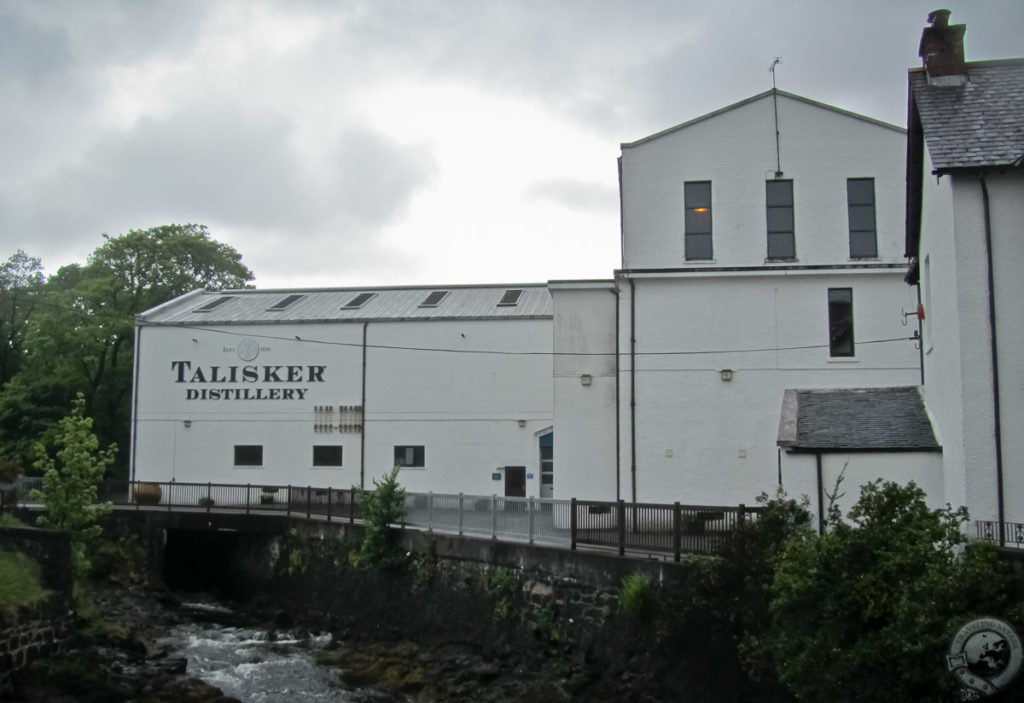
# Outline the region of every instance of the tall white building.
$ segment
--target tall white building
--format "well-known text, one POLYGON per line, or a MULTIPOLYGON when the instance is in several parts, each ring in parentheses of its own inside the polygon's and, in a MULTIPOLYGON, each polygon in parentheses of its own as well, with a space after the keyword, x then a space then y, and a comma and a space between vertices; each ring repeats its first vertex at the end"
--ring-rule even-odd
POLYGON ((1024 59, 965 62, 963 41, 966 25, 948 25, 949 11, 936 11, 923 34, 919 51, 925 67, 909 71, 906 254, 912 261, 907 281, 918 286, 924 310, 924 386, 926 401, 944 449, 943 474, 947 500, 955 505, 966 505, 975 520, 1024 523, 1024 319, 1020 310, 1024 287, 1019 273, 1024 263, 1024 59))
POLYGON ((366 486, 399 464, 401 484, 410 491, 540 496, 551 482, 551 300, 545 285, 493 285, 426 288, 195 291, 137 316, 136 363, 131 474, 135 480, 347 488, 366 486))
MULTIPOLYGON (((874 479, 881 470, 898 479, 915 478, 928 484, 941 472, 934 439, 915 447, 915 460, 889 463, 869 440, 833 446, 822 469, 822 450, 778 433, 786 390, 914 387, 921 381, 915 297, 903 282, 904 186, 906 135, 904 129, 781 91, 769 91, 621 147, 620 182, 622 220, 622 266, 610 281, 550 283, 554 306, 554 399, 557 442, 555 495, 698 504, 752 503, 757 495, 782 483, 792 493, 819 494, 844 466, 851 481, 874 479)), ((921 409, 917 390, 899 400, 921 409)))

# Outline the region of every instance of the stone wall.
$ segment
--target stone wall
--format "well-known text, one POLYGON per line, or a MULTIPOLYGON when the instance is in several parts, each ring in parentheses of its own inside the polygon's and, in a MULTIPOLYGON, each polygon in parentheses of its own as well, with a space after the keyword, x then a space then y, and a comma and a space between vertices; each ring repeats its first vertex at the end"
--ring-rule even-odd
POLYGON ((22 607, 12 614, 0 614, 0 692, 8 686, 13 673, 38 659, 60 652, 74 633, 71 603, 72 578, 70 537, 67 533, 29 528, 0 528, 0 548, 24 553, 40 564, 43 586, 53 592, 46 600, 33 606, 22 607))

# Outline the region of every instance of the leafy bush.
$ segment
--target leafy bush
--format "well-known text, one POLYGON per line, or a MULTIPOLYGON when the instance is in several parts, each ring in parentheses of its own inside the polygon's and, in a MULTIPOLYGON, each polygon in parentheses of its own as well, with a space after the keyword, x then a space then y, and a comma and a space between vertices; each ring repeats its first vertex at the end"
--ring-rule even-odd
POLYGON ((41 572, 37 563, 24 554, 0 549, 0 613, 11 614, 19 608, 44 600, 50 593, 42 587, 41 572))
POLYGON ((623 579, 618 592, 620 605, 625 612, 639 619, 645 619, 650 616, 652 610, 656 604, 656 599, 650 577, 644 573, 637 571, 630 574, 623 579))
POLYGON ((928 509, 923 490, 912 483, 906 486, 879 481, 862 486, 860 499, 845 520, 831 510, 825 535, 802 531, 789 540, 777 561, 771 595, 772 628, 769 639, 781 681, 800 699, 841 702, 892 700, 953 700, 956 680, 945 672, 944 656, 952 636, 972 616, 1005 616, 1009 603, 1008 572, 990 545, 966 544, 960 528, 967 519, 966 509, 928 509))
POLYGON ((389 526, 400 521, 405 512, 405 491, 398 482, 399 467, 395 466, 389 473, 380 479, 373 479, 374 490, 369 491, 358 489, 358 501, 363 517, 364 536, 358 551, 352 553, 351 557, 354 564, 358 566, 389 566, 397 564, 400 560, 395 550, 389 526))
POLYGON ((519 591, 520 587, 519 575, 517 571, 508 568, 498 567, 491 570, 488 577, 488 590, 493 594, 495 601, 493 612, 495 620, 502 621, 512 616, 515 610, 515 598, 519 591))

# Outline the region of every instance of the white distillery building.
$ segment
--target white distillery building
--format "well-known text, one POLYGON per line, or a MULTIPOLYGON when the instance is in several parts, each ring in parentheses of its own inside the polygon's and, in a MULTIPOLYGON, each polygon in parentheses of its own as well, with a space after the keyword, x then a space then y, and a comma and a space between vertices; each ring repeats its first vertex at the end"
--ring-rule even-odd
POLYGON ((611 280, 550 282, 554 306, 554 404, 558 447, 555 497, 603 498, 693 504, 749 504, 781 483, 792 494, 823 495, 845 466, 849 488, 879 476, 918 481, 941 502, 941 454, 927 420, 908 445, 894 449, 873 439, 871 426, 885 425, 895 406, 867 402, 871 410, 852 432, 836 423, 851 422, 872 388, 903 388, 894 403, 919 418, 923 411, 918 385, 921 377, 916 295, 904 284, 904 189, 906 132, 901 128, 782 91, 769 91, 621 147, 622 267, 611 280), (845 436, 823 444, 800 422, 821 417, 808 397, 800 414, 799 390, 848 389, 830 400, 830 424, 845 436))
POLYGON ((923 332, 925 398, 944 449, 943 478, 949 503, 967 506, 974 520, 1024 523, 1024 329, 1020 303, 1024 296, 1024 235, 1024 59, 965 62, 963 44, 966 25, 948 25, 949 11, 936 11, 923 34, 919 52, 925 67, 909 71, 909 135, 907 149, 907 210, 906 253, 912 262, 907 281, 917 286, 926 315, 923 332))
POLYGON ((130 476, 135 480, 347 488, 366 486, 399 464, 401 483, 407 490, 544 497, 550 493, 552 426, 552 302, 545 285, 490 285, 420 288, 194 291, 139 315, 136 321, 136 363, 130 476))

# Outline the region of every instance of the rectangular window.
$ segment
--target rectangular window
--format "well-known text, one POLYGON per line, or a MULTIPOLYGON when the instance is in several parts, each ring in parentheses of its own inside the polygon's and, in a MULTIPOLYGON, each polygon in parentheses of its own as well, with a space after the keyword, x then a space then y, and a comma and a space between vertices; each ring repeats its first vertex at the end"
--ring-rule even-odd
POLYGON ((354 309, 362 307, 365 303, 375 296, 376 294, 372 292, 366 292, 358 294, 344 305, 343 308, 348 309, 354 309))
POLYGON ((448 291, 433 291, 420 303, 419 307, 437 307, 442 300, 448 295, 448 291))
POLYGON ((400 446, 396 445, 394 449, 394 465, 402 467, 425 467, 425 455, 424 446, 400 446))
POLYGON ((215 309, 233 299, 235 296, 224 295, 226 296, 221 296, 198 307, 192 310, 192 312, 200 313, 201 312, 209 312, 215 309))
POLYGON ((877 258, 874 178, 852 178, 847 180, 848 212, 850 239, 850 258, 877 258))
POLYGON ((766 194, 767 244, 767 259, 791 260, 796 258, 795 247, 793 184, 792 180, 772 180, 766 182, 766 194))
POLYGON ((342 445, 313 445, 313 467, 334 467, 338 468, 342 467, 343 448, 342 445))
POLYGON ((523 292, 523 289, 507 289, 498 304, 498 306, 516 306, 523 292))
POLYGON ((267 311, 281 311, 286 309, 299 300, 300 300, 306 296, 303 294, 291 294, 280 300, 270 307, 267 308, 267 311))
POLYGON ((263 465, 263 445, 234 445, 234 465, 237 467, 259 467, 263 465))
POLYGON ((706 181, 684 183, 684 202, 685 214, 684 221, 685 231, 684 254, 686 260, 711 260, 713 256, 712 235, 712 215, 711 182, 706 181))
POLYGON ((830 357, 854 357, 854 332, 852 288, 829 288, 828 294, 829 335, 830 357))

